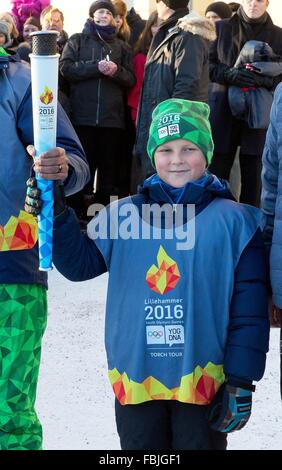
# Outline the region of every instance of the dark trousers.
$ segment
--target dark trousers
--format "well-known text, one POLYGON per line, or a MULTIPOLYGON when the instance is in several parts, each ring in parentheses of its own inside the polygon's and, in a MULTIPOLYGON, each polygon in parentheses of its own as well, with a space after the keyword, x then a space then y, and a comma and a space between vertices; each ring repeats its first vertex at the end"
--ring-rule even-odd
POLYGON ((89 196, 93 195, 93 187, 96 170, 98 172, 97 185, 97 192, 93 198, 93 202, 105 205, 109 204, 110 200, 110 196, 123 196, 121 189, 121 184, 123 177, 124 161, 125 157, 124 152, 124 146, 125 130, 116 128, 106 128, 87 126, 76 126, 75 129, 77 133, 85 152, 87 160, 89 165, 91 177, 89 183, 85 186, 83 190, 68 199, 68 204, 73 207, 78 215, 83 217, 83 212, 86 212, 84 195, 89 196))
MULTIPOLYGON (((241 187, 240 202, 252 205, 258 207, 260 206, 261 184, 261 174, 262 168, 261 155, 248 155, 240 153, 239 157, 241 173, 241 187)), ((231 170, 236 154, 236 148, 233 153, 227 154, 215 153, 209 168, 211 172, 220 178, 223 178, 229 180, 231 170)))
POLYGON ((209 426, 207 418, 208 406, 204 406, 182 403, 175 401, 157 400, 135 405, 122 405, 116 400, 115 406, 116 418, 116 422, 122 450, 226 450, 227 444, 226 434, 214 431, 209 426))

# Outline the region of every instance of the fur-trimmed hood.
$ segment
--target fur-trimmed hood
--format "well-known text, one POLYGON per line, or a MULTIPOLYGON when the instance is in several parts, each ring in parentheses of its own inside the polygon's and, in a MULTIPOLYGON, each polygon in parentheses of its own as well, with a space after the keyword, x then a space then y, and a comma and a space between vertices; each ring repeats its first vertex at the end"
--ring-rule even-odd
POLYGON ((198 35, 209 41, 214 41, 216 38, 216 30, 214 24, 210 21, 194 12, 192 12, 179 19, 176 26, 184 31, 188 31, 195 35, 198 35))

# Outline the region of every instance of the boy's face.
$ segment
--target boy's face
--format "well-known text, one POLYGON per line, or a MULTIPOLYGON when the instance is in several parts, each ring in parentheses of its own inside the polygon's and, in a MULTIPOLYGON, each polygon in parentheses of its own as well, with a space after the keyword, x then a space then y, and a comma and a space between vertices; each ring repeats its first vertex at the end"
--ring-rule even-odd
POLYGON ((206 167, 206 160, 202 151, 193 143, 187 140, 182 139, 178 139, 173 141, 165 143, 158 147, 154 155, 155 164, 158 175, 162 180, 173 187, 178 188, 182 187, 187 183, 199 179, 205 171, 206 167))
POLYGON ((5 34, 1 33, 0 34, 0 46, 4 45, 6 42, 6 38, 5 34))

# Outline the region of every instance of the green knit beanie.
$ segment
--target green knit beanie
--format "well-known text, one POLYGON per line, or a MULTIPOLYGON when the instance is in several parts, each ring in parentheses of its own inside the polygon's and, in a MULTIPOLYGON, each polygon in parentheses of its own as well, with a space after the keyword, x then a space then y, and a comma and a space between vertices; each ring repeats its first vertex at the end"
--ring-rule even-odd
POLYGON ((178 139, 185 139, 191 141, 201 149, 207 161, 207 164, 210 164, 213 154, 214 145, 212 137, 209 119, 210 109, 206 103, 175 98, 166 100, 160 103, 154 110, 152 116, 152 120, 149 133, 149 138, 147 146, 147 151, 153 165, 155 168, 154 155, 157 148, 164 143, 178 139))

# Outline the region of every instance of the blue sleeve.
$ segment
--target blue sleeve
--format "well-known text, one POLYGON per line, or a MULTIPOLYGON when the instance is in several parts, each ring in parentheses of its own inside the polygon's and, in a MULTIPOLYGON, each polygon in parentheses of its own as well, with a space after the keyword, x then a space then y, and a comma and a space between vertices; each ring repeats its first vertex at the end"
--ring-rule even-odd
POLYGON ((92 279, 108 271, 103 257, 93 240, 86 235, 81 233, 78 222, 72 209, 67 209, 62 215, 56 218, 54 224, 53 247, 53 260, 54 264, 60 273, 68 279, 72 281, 77 282, 92 279))
MULTIPOLYGON (((82 189, 89 180, 89 169, 83 149, 79 140, 68 118, 60 104, 58 102, 57 127, 57 146, 64 148, 70 161, 70 173, 68 178, 65 183, 65 189, 66 195, 70 195, 82 189)), ((31 87, 30 86, 18 110, 18 131, 22 142, 26 146, 34 143, 33 132, 32 109, 31 87)))
POLYGON ((281 156, 281 143, 280 130, 282 118, 281 108, 282 100, 282 84, 276 90, 270 116, 270 124, 267 132, 264 150, 262 158, 263 167, 262 172, 262 184, 261 207, 263 216, 262 221, 262 228, 264 240, 269 252, 272 241, 276 206, 278 191, 279 163, 279 152, 281 156))
POLYGON ((259 229, 246 247, 241 256, 235 274, 235 278, 233 295, 231 304, 229 329, 224 364, 224 369, 226 376, 233 376, 250 381, 257 381, 261 379, 264 373, 266 358, 266 354, 268 350, 269 337, 268 302, 266 256, 261 231, 259 229))

